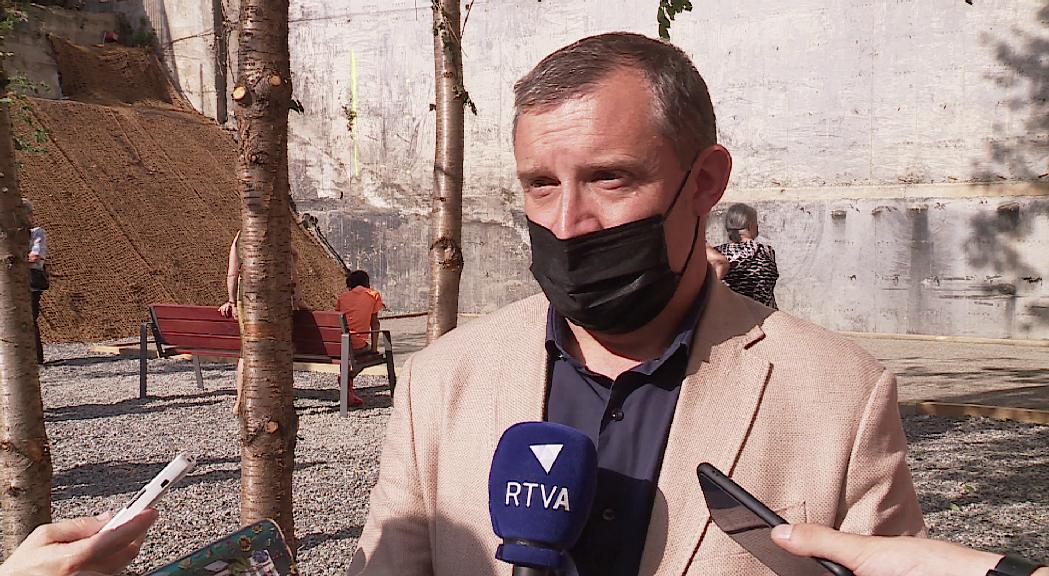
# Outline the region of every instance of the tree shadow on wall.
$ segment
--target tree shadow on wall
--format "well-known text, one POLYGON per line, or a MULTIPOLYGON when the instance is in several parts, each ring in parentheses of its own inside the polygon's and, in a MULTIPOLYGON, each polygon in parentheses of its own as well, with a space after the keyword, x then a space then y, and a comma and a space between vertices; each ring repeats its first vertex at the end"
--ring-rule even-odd
POLYGON ((1017 202, 1009 201, 1001 204, 992 212, 980 212, 969 219, 970 233, 964 248, 969 266, 991 270, 995 274, 1011 278, 1024 276, 1031 277, 1037 276, 1036 270, 1029 265, 1015 245, 1031 234, 1031 218, 1021 217, 1021 205, 1017 202))
MULTIPOLYGON (((1032 289, 1039 289, 1049 278, 1045 277, 1044 271, 1032 266, 1028 258, 1038 261, 1044 255, 1022 250, 1025 242, 1033 233, 1032 226, 1033 216, 1029 213, 1022 216, 1021 211, 1039 211, 1049 207, 1049 203, 1036 199, 1021 207, 1019 202, 1007 201, 999 205, 994 211, 986 210, 973 215, 969 222, 970 231, 964 247, 967 263, 972 268, 985 271, 989 274, 984 278, 978 278, 974 284, 982 293, 983 298, 1006 298, 1014 307, 1018 297, 1031 294, 1032 289)), ((1049 326, 1049 307, 1041 304, 1030 303, 1023 306, 1023 313, 1018 307, 1010 313, 1016 314, 1017 323, 1013 328, 1009 337, 1022 337, 1036 326, 1049 326)))
MULTIPOLYGON (((999 104, 989 139, 987 157, 974 162, 972 180, 980 182, 1012 181, 1049 183, 1049 49, 1049 0, 1040 7, 1034 7, 1029 13, 1038 26, 1025 29, 1014 27, 995 37, 985 32, 980 41, 991 50, 999 64, 987 77, 1005 97, 999 104), (1023 115, 1021 131, 1009 122, 1018 115, 1023 115)), ((981 211, 969 220, 970 233, 964 248, 968 265, 1002 277, 1000 283, 992 276, 983 287, 988 296, 1015 296, 1029 284, 1047 281, 1027 259, 1038 257, 1021 252, 1022 244, 1032 233, 1032 210, 1044 210, 1046 204, 1036 201, 1025 204, 1005 199, 992 211, 981 211)), ((1038 323, 1049 324, 1049 315, 1033 316, 1038 323)))
POLYGON ((974 179, 987 182, 1011 180, 1049 182, 1049 100, 1049 1, 1031 16, 1042 26, 1034 30, 1023 30, 1015 27, 996 39, 987 33, 981 34, 981 42, 993 51, 1001 67, 987 75, 1007 97, 999 103, 1000 112, 993 123, 993 134, 998 135, 1016 133, 1015 129, 1005 124, 1016 114, 1026 112, 1022 137, 992 139, 989 145, 989 156, 985 161, 974 166, 974 179))

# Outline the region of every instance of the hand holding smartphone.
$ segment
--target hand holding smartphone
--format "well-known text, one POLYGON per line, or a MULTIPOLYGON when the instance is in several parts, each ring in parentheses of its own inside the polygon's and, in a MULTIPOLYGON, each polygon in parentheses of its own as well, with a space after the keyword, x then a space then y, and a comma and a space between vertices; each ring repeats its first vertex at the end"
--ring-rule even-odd
POLYGON ((851 571, 831 561, 819 558, 806 558, 795 556, 775 544, 770 535, 772 527, 787 522, 708 462, 697 467, 697 474, 711 517, 716 525, 733 540, 779 576, 854 576, 851 571))
POLYGON ((122 525, 161 499, 174 484, 178 482, 194 468, 196 462, 193 456, 184 453, 177 456, 148 483, 103 527, 102 531, 112 530, 122 525))

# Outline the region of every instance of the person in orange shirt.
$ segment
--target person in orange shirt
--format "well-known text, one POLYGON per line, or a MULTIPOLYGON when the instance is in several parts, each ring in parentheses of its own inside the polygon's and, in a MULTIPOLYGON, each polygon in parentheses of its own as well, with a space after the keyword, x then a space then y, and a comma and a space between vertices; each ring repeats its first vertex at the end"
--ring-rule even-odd
MULTIPOLYGON (((371 331, 369 349, 369 339, 363 334, 351 334, 351 345, 355 355, 378 352, 378 331, 380 327, 378 314, 384 307, 380 293, 370 288, 370 277, 364 270, 354 270, 348 274, 346 282, 347 288, 337 299, 336 309, 345 315, 349 331, 364 333, 371 331)), ((353 385, 351 380, 348 401, 351 406, 359 407, 364 405, 364 401, 353 392, 353 385)))

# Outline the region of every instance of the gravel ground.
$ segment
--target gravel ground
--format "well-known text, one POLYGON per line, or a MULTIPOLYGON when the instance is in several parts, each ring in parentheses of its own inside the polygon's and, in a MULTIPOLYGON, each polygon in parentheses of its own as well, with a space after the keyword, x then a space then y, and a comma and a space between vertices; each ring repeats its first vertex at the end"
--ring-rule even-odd
POLYGON ((910 446, 910 465, 931 537, 951 540, 978 548, 1001 552, 1011 551, 1032 559, 1049 560, 1049 427, 977 418, 956 420, 924 416, 915 416, 904 419, 910 446))
POLYGON ((998 405, 1049 410, 1049 348, 1011 344, 1001 344, 853 337, 854 341, 880 360, 897 375, 901 401, 936 400, 950 402, 998 405))
MULTIPOLYGON (((239 427, 230 413, 233 401, 233 366, 217 364, 205 366, 206 393, 197 391, 191 362, 171 360, 150 360, 149 391, 159 397, 137 400, 138 360, 92 356, 84 345, 48 346, 49 364, 42 371, 43 393, 54 464, 53 494, 55 518, 64 518, 118 509, 177 453, 184 450, 198 455, 197 468, 159 504, 161 516, 130 573, 145 573, 239 528, 239 427)), ((360 376, 356 383, 369 406, 346 419, 339 417, 336 375, 298 372, 296 376, 296 403, 300 417, 294 497, 302 574, 342 574, 348 566, 366 514, 368 494, 377 477, 377 464, 390 404, 385 377, 360 376)))
MULTIPOLYGON (((137 400, 137 360, 92 355, 84 344, 48 346, 49 363, 42 371, 45 408, 54 461, 54 505, 56 519, 119 508, 178 451, 191 451, 199 457, 197 469, 160 503, 161 517, 130 572, 141 574, 237 529, 239 470, 238 425, 229 413, 233 398, 233 369, 226 364, 205 366, 206 393, 197 391, 190 362, 165 360, 150 360, 150 392, 159 396, 137 400)), ((1049 558, 1049 428, 981 419, 953 420, 915 415, 904 421, 911 444, 911 468, 932 535, 992 550, 1011 550, 1036 558, 1049 558)), ((376 479, 380 448, 390 404, 384 377, 361 376, 357 384, 369 405, 346 419, 338 417, 336 378, 329 374, 296 373, 296 384, 300 423, 294 496, 302 573, 314 575, 342 574, 348 564, 365 518, 368 494, 376 479)))

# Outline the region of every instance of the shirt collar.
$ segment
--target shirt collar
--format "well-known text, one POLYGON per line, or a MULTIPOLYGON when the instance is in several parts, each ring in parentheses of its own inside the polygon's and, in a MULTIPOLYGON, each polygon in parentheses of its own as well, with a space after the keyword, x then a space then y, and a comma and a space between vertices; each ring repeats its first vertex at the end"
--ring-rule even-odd
MULTIPOLYGON (((658 357, 641 363, 634 367, 631 371, 643 373, 650 376, 682 348, 688 355, 697 326, 709 299, 710 287, 713 283, 718 281, 711 268, 708 266, 706 278, 700 293, 695 300, 691 308, 680 323, 675 337, 670 344, 658 357)), ((566 319, 550 304, 548 311, 546 346, 548 352, 552 357, 566 359, 578 363, 566 350, 564 346, 566 339, 570 336, 566 319)))

